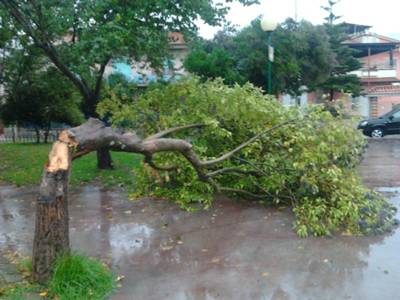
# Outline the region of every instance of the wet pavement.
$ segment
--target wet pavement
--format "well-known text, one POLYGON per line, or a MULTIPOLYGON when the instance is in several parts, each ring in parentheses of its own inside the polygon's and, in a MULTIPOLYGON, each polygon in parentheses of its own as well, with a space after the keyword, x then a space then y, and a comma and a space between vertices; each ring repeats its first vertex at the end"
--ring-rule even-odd
MULTIPOLYGON (((384 236, 364 237, 337 236, 326 238, 315 238, 299 239, 292 229, 293 218, 287 209, 266 208, 257 204, 234 201, 221 197, 210 210, 191 213, 185 212, 167 201, 146 199, 138 201, 128 201, 123 193, 104 189, 97 186, 86 186, 70 193, 70 230, 72 247, 80 252, 101 258, 111 265, 116 274, 125 276, 121 288, 110 298, 115 300, 128 299, 210 299, 333 300, 346 299, 367 300, 400 299, 400 229, 384 236)), ((34 202, 36 188, 19 188, 3 185, 0 189, 0 251, 18 251, 25 255, 30 255, 34 226, 34 202)), ((385 140, 371 141, 360 170, 367 185, 379 188, 387 194, 395 205, 400 208, 400 168, 400 141, 385 140)))

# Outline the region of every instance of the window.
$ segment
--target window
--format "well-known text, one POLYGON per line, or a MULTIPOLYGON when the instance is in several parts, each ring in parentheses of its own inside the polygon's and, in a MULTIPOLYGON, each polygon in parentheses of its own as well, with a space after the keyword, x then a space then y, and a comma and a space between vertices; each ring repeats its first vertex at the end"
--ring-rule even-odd
POLYGON ((395 119, 400 119, 400 111, 398 111, 396 112, 391 116, 395 119))

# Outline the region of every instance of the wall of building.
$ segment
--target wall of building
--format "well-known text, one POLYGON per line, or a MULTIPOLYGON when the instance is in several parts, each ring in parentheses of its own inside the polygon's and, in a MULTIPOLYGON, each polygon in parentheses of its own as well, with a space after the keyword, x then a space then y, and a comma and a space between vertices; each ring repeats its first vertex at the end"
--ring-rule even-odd
POLYGON ((380 116, 392 110, 393 106, 396 105, 400 104, 400 95, 389 95, 385 96, 377 96, 378 110, 378 116, 380 116))
POLYGON ((372 77, 384 78, 387 77, 395 77, 400 80, 400 50, 396 48, 393 52, 393 66, 390 65, 390 53, 389 51, 361 58, 360 60, 363 62, 363 70, 356 71, 353 73, 361 77, 368 77, 368 65, 370 66, 370 70, 369 75, 372 77))

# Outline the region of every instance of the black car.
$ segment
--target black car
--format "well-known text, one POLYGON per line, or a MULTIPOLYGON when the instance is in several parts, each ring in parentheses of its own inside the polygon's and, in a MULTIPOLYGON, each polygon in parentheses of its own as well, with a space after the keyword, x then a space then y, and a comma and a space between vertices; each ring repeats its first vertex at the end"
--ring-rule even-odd
POLYGON ((376 137, 380 138, 386 135, 395 134, 400 134, 400 109, 398 108, 393 110, 378 118, 374 118, 361 121, 358 126, 358 129, 361 129, 365 135, 372 137, 376 137))

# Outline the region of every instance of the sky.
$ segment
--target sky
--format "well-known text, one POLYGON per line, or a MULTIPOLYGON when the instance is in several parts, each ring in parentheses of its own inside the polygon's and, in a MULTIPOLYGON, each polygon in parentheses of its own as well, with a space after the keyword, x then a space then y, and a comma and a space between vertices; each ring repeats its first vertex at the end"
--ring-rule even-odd
MULTIPOLYGON (((373 26, 370 31, 373 32, 395 38, 400 39, 400 0, 341 0, 335 7, 334 13, 343 17, 338 21, 343 21, 351 23, 363 24, 373 26)), ((261 14, 271 16, 279 22, 283 21, 288 17, 295 18, 295 3, 297 2, 297 10, 298 20, 304 19, 310 21, 315 24, 320 24, 324 22, 323 18, 328 14, 321 8, 322 5, 326 6, 327 0, 259 0, 260 4, 247 7, 245 7, 238 3, 234 3, 230 5, 231 8, 226 19, 240 28, 247 25, 254 19, 261 14)), ((200 30, 200 35, 206 38, 212 38, 219 28, 207 26, 209 25, 199 24, 200 30)))

